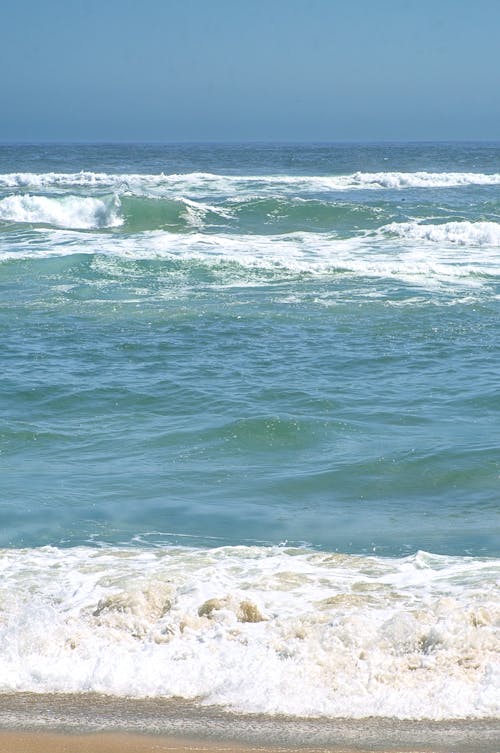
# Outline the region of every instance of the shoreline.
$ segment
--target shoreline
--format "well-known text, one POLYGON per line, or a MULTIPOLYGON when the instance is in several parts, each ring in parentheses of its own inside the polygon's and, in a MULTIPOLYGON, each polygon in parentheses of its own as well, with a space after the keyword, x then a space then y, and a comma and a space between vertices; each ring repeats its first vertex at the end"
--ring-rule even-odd
MULTIPOLYGON (((292 746, 280 747, 270 747, 232 742, 213 741, 194 738, 179 738, 144 734, 116 733, 103 732, 99 733, 79 733, 12 731, 0 730, 0 749, 6 753, 233 753, 324 753, 328 751, 335 753, 372 753, 376 751, 383 752, 385 748, 347 748, 343 746, 331 745, 326 748, 296 747, 292 746)), ((405 749, 398 748, 399 753, 435 753, 440 753, 441 749, 414 747, 405 749)))
POLYGON ((15 693, 0 695, 0 749, 9 753, 114 753, 139 753, 171 751, 205 751, 215 753, 231 751, 299 751, 306 753, 325 751, 364 753, 375 751, 391 753, 500 753, 500 719, 462 719, 441 721, 423 720, 402 720, 378 717, 358 719, 312 718, 235 714, 216 707, 201 707, 193 702, 180 700, 120 698, 100 695, 15 693))
POLYGON ((39 730, 16 730, 0 729, 0 749, 5 753, 232 753, 327 753, 399 753, 498 753, 500 746, 470 739, 466 743, 450 745, 441 743, 436 745, 416 742, 412 744, 388 745, 380 740, 372 745, 347 745, 333 741, 328 745, 316 747, 297 745, 275 746, 260 744, 255 745, 235 740, 217 740, 124 732, 70 732, 39 730))
MULTIPOLYGON (((229 742, 225 743, 195 739, 123 733, 79 733, 12 731, 0 730, 0 749, 6 753, 189 753, 231 753, 231 751, 271 753, 285 753, 295 751, 303 753, 315 753, 321 749, 268 748, 261 746, 248 746, 229 742)), ((338 753, 348 753, 344 748, 338 753)))

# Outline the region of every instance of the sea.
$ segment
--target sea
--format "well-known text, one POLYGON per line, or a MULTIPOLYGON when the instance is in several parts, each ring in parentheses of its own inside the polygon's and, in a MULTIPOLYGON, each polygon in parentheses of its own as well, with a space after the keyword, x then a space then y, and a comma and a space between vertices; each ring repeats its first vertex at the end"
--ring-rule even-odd
POLYGON ((1 144, 0 159, 0 698, 134 699, 188 704, 194 714, 207 711, 290 719, 493 720, 500 710, 500 143, 274 144, 1 144))

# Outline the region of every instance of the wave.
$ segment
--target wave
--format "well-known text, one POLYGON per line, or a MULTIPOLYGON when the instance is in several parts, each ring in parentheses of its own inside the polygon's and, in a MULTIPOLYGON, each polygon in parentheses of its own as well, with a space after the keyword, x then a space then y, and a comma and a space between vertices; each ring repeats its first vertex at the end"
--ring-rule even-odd
POLYGON ((250 235, 262 233, 274 234, 296 232, 309 229, 320 231, 341 232, 347 235, 357 232, 362 228, 378 227, 385 213, 380 207, 365 207, 356 203, 340 202, 330 202, 312 199, 271 197, 263 198, 230 199, 216 205, 175 196, 170 199, 122 195, 121 200, 121 211, 124 221, 123 230, 133 232, 144 230, 167 229, 174 231, 181 231, 221 229, 246 232, 250 235))
MULTIPOLYGON (((423 220, 380 224, 388 214, 388 209, 360 205, 353 203, 300 199, 252 198, 229 201, 216 205, 180 197, 170 199, 129 196, 86 197, 73 195, 52 197, 27 194, 17 194, 0 199, 0 222, 36 225, 50 225, 56 228, 94 230, 118 228, 127 233, 153 232, 160 229, 174 234, 208 231, 207 244, 220 245, 220 241, 215 242, 211 233, 222 231, 228 246, 235 245, 233 240, 239 229, 248 234, 248 242, 254 247, 259 244, 258 236, 265 232, 278 238, 295 237, 315 237, 319 251, 334 240, 372 239, 373 241, 390 236, 406 240, 456 244, 464 246, 500 246, 500 223, 489 221, 456 221, 439 223, 423 220)), ((192 244, 198 244, 195 236, 192 244)))
POLYGON ((195 201, 180 197, 166 198, 154 198, 125 195, 120 199, 121 214, 123 218, 123 230, 127 232, 137 232, 160 229, 165 229, 171 232, 184 232, 208 229, 212 226, 223 227, 227 226, 232 217, 231 209, 224 206, 214 206, 205 202, 195 201))
POLYGON ((116 227, 122 224, 123 220, 118 213, 119 201, 115 199, 106 200, 91 197, 65 196, 55 198, 25 194, 9 196, 0 200, 0 221, 14 223, 45 224, 63 228, 80 229, 99 229, 109 227, 116 227))
POLYGON ((295 198, 251 198, 225 201, 215 205, 178 196, 160 197, 137 196, 126 193, 107 197, 61 196, 40 196, 28 194, 11 195, 0 200, 0 221, 34 224, 48 224, 57 227, 80 229, 99 229, 107 227, 119 227, 125 232, 137 232, 149 230, 163 229, 175 232, 188 232, 194 230, 227 229, 241 229, 251 234, 258 232, 276 233, 297 231, 308 228, 320 230, 340 230, 347 234, 361 227, 377 227, 385 211, 377 207, 365 207, 355 203, 295 198))
POLYGON ((458 254, 454 243, 429 242, 405 236, 405 228, 395 224, 376 232, 343 239, 330 234, 309 232, 269 235, 226 233, 146 231, 133 234, 83 233, 75 231, 38 228, 28 236, 11 232, 4 239, 0 234, 0 260, 39 259, 81 254, 133 261, 161 260, 175 272, 195 275, 189 284, 196 283, 196 270, 210 270, 210 278, 214 284, 233 285, 264 283, 289 279, 301 275, 318 277, 327 275, 396 281, 432 290, 443 287, 463 289, 465 285, 477 289, 500 274, 498 255, 489 245, 471 245, 466 251, 462 245, 458 254))
POLYGON ((495 716, 500 710, 497 684, 500 678, 498 625, 500 610, 495 584, 500 575, 500 560, 435 556, 423 552, 401 559, 340 555, 290 549, 240 546, 215 549, 163 548, 96 548, 3 550, 0 554, 2 574, 0 628, 0 691, 71 692, 95 692, 134 697, 181 697, 238 711, 357 718, 369 716, 426 719, 495 716))
POLYGON ((481 221, 477 222, 463 221, 457 221, 437 224, 429 224, 417 222, 390 223, 381 229, 404 239, 429 241, 435 243, 450 243, 465 246, 500 246, 500 224, 495 222, 481 221))
POLYGON ((227 233, 178 233, 156 230, 121 236, 95 233, 91 235, 64 230, 40 230, 31 240, 21 235, 18 250, 12 233, 3 243, 0 236, 0 259, 5 260, 20 258, 40 258, 73 254, 98 254, 136 260, 151 259, 161 259, 178 262, 195 261, 218 265, 222 263, 234 263, 246 268, 279 269, 292 272, 322 272, 337 268, 347 257, 349 250, 360 247, 362 240, 350 239, 343 241, 318 233, 293 233, 282 235, 254 235, 227 233))
POLYGON ((225 175, 197 172, 181 174, 119 174, 82 171, 77 173, 12 173, 0 174, 0 188, 13 188, 34 189, 80 187, 155 195, 171 192, 232 195, 237 194, 273 194, 277 191, 288 194, 292 192, 311 193, 353 190, 423 188, 446 188, 485 185, 500 185, 500 173, 448 172, 357 172, 346 175, 316 176, 288 175, 225 175))
POLYGON ((490 174, 466 172, 446 172, 440 173, 421 171, 416 172, 389 172, 367 173, 359 172, 347 177, 353 183, 352 187, 365 188, 381 188, 392 189, 415 188, 441 188, 482 185, 500 185, 500 174, 490 174))

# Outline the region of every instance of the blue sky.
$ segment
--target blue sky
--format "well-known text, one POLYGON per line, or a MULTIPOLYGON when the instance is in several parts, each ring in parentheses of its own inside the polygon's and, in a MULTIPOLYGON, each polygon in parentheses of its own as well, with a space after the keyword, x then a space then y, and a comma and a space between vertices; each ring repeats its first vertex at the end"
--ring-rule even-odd
POLYGON ((500 0, 199 0, 4 0, 0 26, 0 140, 215 141, 268 140, 283 141, 500 139, 500 0))

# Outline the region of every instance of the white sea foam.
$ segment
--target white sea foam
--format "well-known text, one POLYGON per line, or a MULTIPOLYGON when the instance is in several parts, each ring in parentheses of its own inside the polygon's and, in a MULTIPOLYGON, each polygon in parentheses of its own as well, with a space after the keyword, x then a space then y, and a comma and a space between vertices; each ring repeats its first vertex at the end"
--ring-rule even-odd
POLYGON ((191 698, 241 711, 316 716, 426 718, 490 717, 500 713, 500 647, 499 560, 441 557, 422 553, 402 559, 337 555, 276 548, 230 547, 215 549, 121 549, 101 548, 2 550, 0 557, 0 691, 73 692, 104 692, 118 695, 191 698))
POLYGON ((500 185, 500 174, 490 174, 466 172, 434 172, 419 171, 415 172, 380 172, 372 173, 358 172, 350 176, 344 176, 359 188, 386 188, 391 189, 414 188, 436 188, 455 187, 473 185, 500 185))
POLYGON ((228 219, 232 216, 232 212, 228 208, 213 206, 208 204, 187 199, 186 198, 176 197, 179 202, 184 205, 184 217, 189 227, 201 230, 205 227, 205 223, 208 215, 213 214, 228 219))
POLYGON ((433 224, 414 222, 392 223, 381 229, 400 237, 412 240, 430 241, 434 243, 448 243, 466 246, 500 246, 500 224, 495 222, 480 221, 480 222, 461 221, 459 222, 449 222, 438 224, 433 224))
POLYGON ((287 194, 299 192, 307 194, 328 191, 399 189, 412 188, 447 188, 474 185, 500 185, 500 173, 446 172, 357 172, 346 175, 314 176, 286 175, 222 175, 198 172, 181 174, 118 174, 83 171, 76 173, 16 173, 0 174, 0 188, 27 188, 32 189, 81 187, 127 191, 141 195, 170 195, 174 192, 195 196, 211 194, 226 196, 237 195, 263 195, 287 194))
POLYGON ((27 194, 8 196, 0 200, 0 221, 17 223, 46 224, 64 228, 85 229, 94 229, 119 226, 123 221, 118 212, 119 203, 117 199, 107 201, 103 199, 90 197, 68 196, 54 198, 27 194))
MULTIPOLYGON (((198 262, 219 269, 222 264, 236 264, 242 271, 266 271, 275 279, 297 274, 318 276, 343 274, 347 276, 397 280, 431 290, 438 288, 478 288, 487 285, 492 276, 500 276, 500 261, 496 248, 486 245, 459 246, 455 243, 440 243, 409 235, 407 224, 386 226, 379 231, 345 239, 322 233, 292 233, 284 235, 249 235, 193 232, 177 234, 158 230, 120 236, 95 233, 90 235, 68 230, 40 229, 28 239, 22 234, 18 239, 11 233, 7 239, 0 236, 0 259, 39 258, 77 254, 96 254, 125 259, 163 259, 167 261, 198 262)), ((236 283, 241 283, 241 272, 234 277, 236 283)), ((421 227, 416 223, 409 229, 421 227)))

